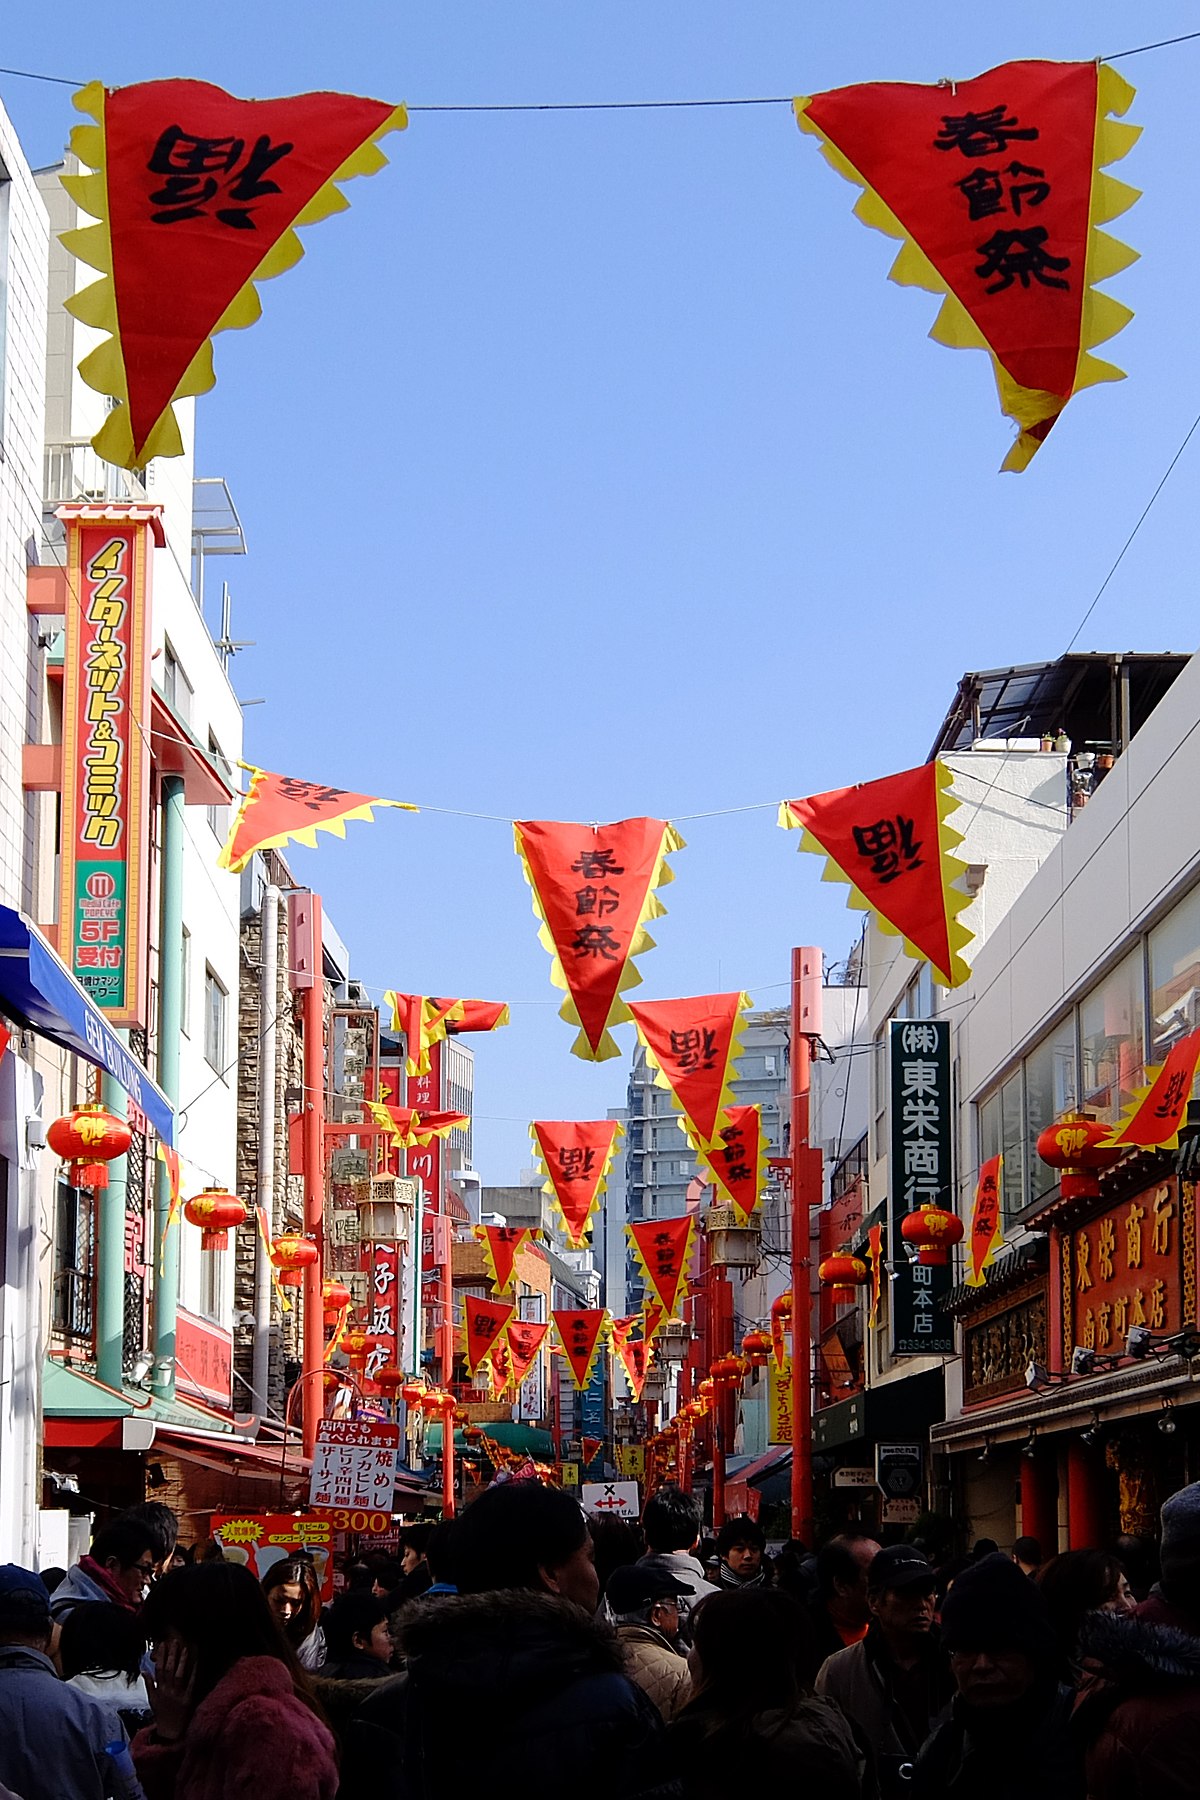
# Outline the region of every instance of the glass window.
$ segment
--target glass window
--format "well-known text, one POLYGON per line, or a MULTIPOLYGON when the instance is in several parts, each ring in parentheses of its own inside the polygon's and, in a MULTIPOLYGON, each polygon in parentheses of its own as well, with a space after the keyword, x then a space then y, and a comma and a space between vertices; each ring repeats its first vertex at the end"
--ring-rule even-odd
POLYGON ((932 1019, 936 1013, 936 1007, 932 974, 929 963, 922 963, 916 982, 912 1007, 912 1016, 921 1020, 932 1019))
POLYGON ((200 1309, 203 1315, 216 1320, 220 1316, 223 1300, 226 1251, 211 1250, 201 1253, 201 1292, 200 1309))
POLYGON ((1143 1082, 1145 1053, 1142 949, 1140 945, 1080 1004, 1080 1034, 1082 1058, 1081 1102, 1085 1111, 1108 1123, 1118 1122, 1124 1106, 1133 1100, 1135 1088, 1143 1082))
POLYGON ((874 1152, 877 1160, 882 1158, 887 1152, 885 1124, 886 1120, 888 1065, 887 1026, 875 1037, 872 1064, 874 1092, 874 1152))
POLYGON ((52 1323, 57 1332, 76 1338, 89 1338, 92 1332, 94 1231, 93 1196, 91 1190, 79 1190, 59 1181, 56 1190, 52 1323))
POLYGON ((1200 1025, 1200 886, 1193 889, 1149 936, 1151 1008, 1151 1063, 1162 1063, 1175 1043, 1200 1025))
MULTIPOLYGON (((229 808, 225 805, 212 805, 206 808, 209 825, 217 836, 224 842, 229 830, 229 808)), ((233 772, 214 734, 210 731, 208 735, 208 747, 210 758, 224 779, 233 786, 233 772)))
POLYGON ((1002 1164, 1002 1205, 1005 1219, 1010 1220, 1025 1204, 1025 1141, 1022 1074, 1019 1068, 1002 1086, 999 1093, 1002 1164))
POLYGON ((164 697, 177 716, 186 723, 190 721, 191 702, 193 690, 169 641, 164 639, 162 662, 162 680, 164 697))
POLYGON ((1077 1087, 1075 1021, 1073 1013, 1025 1058, 1025 1086, 1030 1204, 1036 1202, 1057 1186, 1057 1172, 1041 1161, 1036 1152, 1037 1139, 1043 1130, 1077 1105, 1077 1087))
POLYGON ((206 967, 205 980, 205 1058, 214 1069, 221 1072, 224 1062, 226 1031, 226 1010, 227 992, 210 967, 206 967))
POLYGON ((979 1160, 980 1166, 1001 1151, 1001 1119, 1000 1096, 998 1090, 978 1106, 979 1144, 979 1160))

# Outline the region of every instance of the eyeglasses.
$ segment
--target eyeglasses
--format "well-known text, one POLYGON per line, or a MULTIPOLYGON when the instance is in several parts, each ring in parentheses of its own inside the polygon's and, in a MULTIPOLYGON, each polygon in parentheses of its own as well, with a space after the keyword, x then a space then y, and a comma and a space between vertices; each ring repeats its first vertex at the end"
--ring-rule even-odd
POLYGON ((148 1578, 152 1578, 155 1572, 156 1566, 153 1561, 146 1563, 139 1562, 133 1566, 135 1572, 148 1578))

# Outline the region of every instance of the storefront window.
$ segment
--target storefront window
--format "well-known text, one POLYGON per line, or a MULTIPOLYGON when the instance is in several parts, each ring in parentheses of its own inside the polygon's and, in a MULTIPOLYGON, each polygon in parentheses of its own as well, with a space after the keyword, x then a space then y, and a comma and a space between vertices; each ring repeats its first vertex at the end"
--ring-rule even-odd
POLYGON ((1082 1003, 1080 1009, 1080 1036, 1082 1056, 1081 1102, 1086 1111, 1104 1121, 1117 1123, 1125 1105, 1133 1101, 1135 1088, 1144 1081, 1145 1043, 1143 1008, 1143 957, 1140 945, 1082 1003))
POLYGON ((1027 1156, 1029 1171, 1029 1202, 1035 1203, 1057 1186, 1057 1173, 1041 1161, 1035 1148, 1041 1131, 1077 1105, 1075 1022, 1073 1013, 1025 1058, 1025 1076, 1027 1131, 1027 1156))
POLYGON ((1200 886, 1193 889, 1149 936, 1152 1063, 1161 1063, 1177 1041, 1200 1026, 1200 886))
POLYGON ((1025 1204, 1025 1139, 1022 1084, 1022 1074, 1020 1068, 1003 1085, 999 1094, 1002 1164, 1002 1206, 1005 1220, 1011 1220, 1025 1204))

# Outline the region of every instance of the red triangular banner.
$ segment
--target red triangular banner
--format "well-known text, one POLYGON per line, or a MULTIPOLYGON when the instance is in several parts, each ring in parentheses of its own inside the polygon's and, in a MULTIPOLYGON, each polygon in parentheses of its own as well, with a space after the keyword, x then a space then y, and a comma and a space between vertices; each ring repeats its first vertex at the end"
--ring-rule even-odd
POLYGON ((604 1447, 604 1440, 600 1438, 582 1436, 580 1440, 583 1466, 586 1470, 604 1447))
POLYGON ((552 1312, 552 1317, 576 1390, 583 1390, 588 1387, 592 1371, 609 1317, 606 1309, 571 1309, 552 1312))
POLYGON ((758 1105, 742 1105, 724 1109, 714 1146, 703 1153, 724 1199, 734 1207, 742 1223, 747 1224, 760 1203, 764 1184, 765 1142, 762 1130, 761 1109, 758 1105))
POLYGON ((464 1297, 464 1358, 469 1376, 473 1376, 481 1365, 503 1341, 504 1330, 515 1316, 515 1306, 512 1302, 493 1301, 469 1294, 464 1297))
POLYGON ((622 1128, 618 1121, 533 1121, 530 1134, 548 1179, 544 1191, 550 1194, 559 1209, 571 1246, 582 1249, 592 1216, 607 1185, 607 1176, 622 1128))
POLYGON ((648 1339, 631 1339, 618 1349, 618 1355, 635 1403, 640 1403, 645 1385, 651 1347, 648 1339))
POLYGON ((625 1228, 653 1295, 668 1314, 675 1313, 687 1278, 687 1265, 695 1223, 694 1216, 687 1214, 679 1217, 631 1222, 625 1228))
POLYGON ((782 803, 780 824, 803 831, 801 849, 825 854, 829 862, 825 878, 850 882, 850 903, 871 910, 884 930, 901 936, 912 956, 927 959, 938 982, 953 987, 966 980, 970 970, 959 953, 973 937, 957 916, 972 901, 953 884, 967 868, 951 851, 962 839, 945 821, 959 803, 952 794, 952 771, 937 761, 857 786, 782 803))
POLYGON ((373 806, 388 806, 413 811, 418 809, 402 803, 251 767, 251 786, 240 804, 228 836, 218 858, 218 865, 236 873, 242 871, 256 851, 295 841, 316 849, 318 829, 344 837, 346 822, 355 818, 371 822, 373 806))
POLYGON ((602 1060, 620 1053, 607 1028, 629 1017, 620 994, 641 981, 631 958, 654 946, 645 922, 664 913, 654 889, 672 878, 665 855, 683 847, 682 838, 663 820, 636 818, 601 826, 520 820, 514 826, 515 846, 534 896, 534 910, 542 922, 541 939, 553 957, 552 980, 568 993, 560 1015, 581 1028, 572 1050, 586 1060, 602 1060))
POLYGON ((745 1013, 751 1002, 745 993, 729 993, 636 1004, 629 1007, 648 1057, 658 1074, 658 1084, 667 1088, 683 1114, 693 1146, 699 1149, 714 1142, 722 1109, 733 1101, 732 1085, 745 1013))
POLYGON ((519 1388, 535 1362, 550 1328, 548 1323, 539 1323, 531 1321, 513 1321, 506 1329, 505 1337, 507 1346, 512 1385, 519 1388))
POLYGON ((521 1249, 533 1236, 533 1229, 490 1225, 474 1226, 474 1234, 481 1243, 493 1290, 504 1294, 512 1288, 515 1279, 517 1258, 521 1249))

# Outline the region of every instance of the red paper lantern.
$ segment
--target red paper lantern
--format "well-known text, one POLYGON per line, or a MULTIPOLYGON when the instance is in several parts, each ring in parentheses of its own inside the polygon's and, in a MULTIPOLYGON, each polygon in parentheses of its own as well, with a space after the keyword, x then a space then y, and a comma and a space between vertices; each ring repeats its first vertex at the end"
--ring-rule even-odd
POLYGON ((1120 1147, 1104 1144, 1114 1128, 1086 1115, 1069 1114, 1061 1120, 1043 1130, 1038 1139, 1036 1148, 1039 1158, 1055 1169, 1061 1170, 1060 1191, 1062 1199, 1093 1198, 1100 1195, 1098 1173, 1114 1166, 1124 1153, 1120 1147))
POLYGON ((419 1407, 426 1390, 424 1384, 414 1379, 409 1379, 400 1387, 400 1397, 408 1407, 419 1407))
POLYGON ((793 1311, 793 1297, 790 1290, 779 1295, 772 1304, 771 1309, 772 1319, 777 1321, 785 1327, 790 1322, 793 1311))
POLYGON ((352 1293, 342 1282, 328 1277, 322 1284, 322 1301, 325 1325, 333 1327, 337 1325, 344 1311, 352 1302, 352 1293))
POLYGON ((484 1433, 479 1425, 467 1424, 464 1428, 464 1437, 467 1442, 473 1445, 477 1444, 482 1440, 484 1433))
POLYGON ((362 1326, 356 1324, 344 1333, 340 1347, 344 1352, 351 1363, 360 1362, 365 1359, 369 1346, 368 1334, 362 1326))
POLYGON ((847 1254, 837 1254, 819 1263, 818 1277, 823 1287, 827 1289, 834 1304, 848 1304, 855 1300, 858 1288, 866 1284, 870 1278, 869 1268, 861 1258, 847 1254))
POLYGON ((741 1342, 741 1350, 752 1368, 765 1366, 769 1359, 771 1348, 771 1341, 768 1333, 755 1328, 744 1335, 741 1342))
POLYGON ((371 1380, 385 1393, 394 1394, 406 1380, 405 1372, 398 1365, 386 1363, 374 1371, 371 1380))
POLYGON ((133 1135, 130 1124, 97 1104, 76 1108, 69 1114, 55 1120, 47 1130, 46 1142, 55 1153, 70 1164, 68 1178, 72 1186, 101 1190, 108 1184, 107 1163, 128 1151, 133 1135))
POLYGON ((244 1224, 249 1215, 248 1207, 235 1195, 219 1187, 208 1187, 184 1205, 184 1216, 192 1224, 202 1229, 201 1250, 225 1250, 228 1246, 228 1230, 244 1224))
POLYGON ((296 1233, 285 1233, 275 1240, 270 1249, 270 1260, 279 1271, 280 1286, 299 1287, 303 1284, 303 1269, 319 1262, 321 1253, 313 1241, 296 1233))
POLYGON ((716 1384, 736 1385, 742 1379, 743 1369, 741 1358, 733 1355, 725 1355, 715 1360, 710 1366, 709 1375, 716 1384))
POLYGON ((697 1395, 700 1400, 707 1401, 711 1400, 715 1392, 715 1384, 711 1377, 701 1380, 698 1386, 697 1395))
POLYGON ((964 1232, 962 1221, 954 1214, 940 1207, 928 1207, 910 1213, 901 1221, 900 1232, 905 1242, 919 1249, 918 1261, 922 1266, 943 1267, 948 1264, 950 1248, 962 1239, 964 1232))

